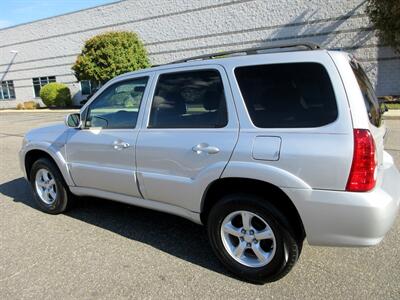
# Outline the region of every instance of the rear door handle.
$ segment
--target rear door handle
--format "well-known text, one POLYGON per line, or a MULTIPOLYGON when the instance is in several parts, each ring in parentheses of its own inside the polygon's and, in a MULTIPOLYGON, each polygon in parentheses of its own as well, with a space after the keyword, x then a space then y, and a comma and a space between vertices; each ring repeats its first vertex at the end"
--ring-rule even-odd
POLYGON ((116 150, 120 150, 128 148, 130 146, 129 143, 125 142, 118 141, 114 141, 113 144, 113 148, 116 150))
POLYGON ((207 153, 208 154, 215 154, 219 153, 220 149, 214 146, 211 146, 206 143, 202 143, 197 145, 192 148, 192 151, 198 153, 196 154, 200 154, 203 152, 207 153))

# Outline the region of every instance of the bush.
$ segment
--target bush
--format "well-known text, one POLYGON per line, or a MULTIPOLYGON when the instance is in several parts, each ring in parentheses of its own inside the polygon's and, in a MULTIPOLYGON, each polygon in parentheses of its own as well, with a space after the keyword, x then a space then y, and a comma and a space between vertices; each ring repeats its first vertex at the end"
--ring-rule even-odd
POLYGON ((44 104, 48 107, 63 107, 68 106, 72 104, 71 98, 71 94, 69 89, 65 84, 61 83, 54 82, 52 83, 47 84, 41 88, 40 92, 40 96, 44 104))
POLYGON ((400 95, 391 95, 389 96, 381 96, 377 98, 380 100, 380 102, 389 103, 400 103, 400 95))
POLYGON ((25 109, 35 109, 40 108, 40 104, 34 101, 27 101, 23 103, 25 109))
POLYGON ((396 52, 400 53, 400 0, 369 0, 367 5, 366 12, 370 18, 375 27, 378 31, 378 34, 384 43, 394 48, 396 52))
POLYGON ((147 53, 142 42, 136 34, 132 32, 111 32, 98 35, 86 41, 82 51, 72 68, 78 81, 85 80, 90 80, 103 83, 121 74, 149 67, 150 65, 147 53))
POLYGON ((40 108, 40 104, 34 101, 25 101, 25 102, 17 104, 16 110, 33 110, 39 108, 40 108))

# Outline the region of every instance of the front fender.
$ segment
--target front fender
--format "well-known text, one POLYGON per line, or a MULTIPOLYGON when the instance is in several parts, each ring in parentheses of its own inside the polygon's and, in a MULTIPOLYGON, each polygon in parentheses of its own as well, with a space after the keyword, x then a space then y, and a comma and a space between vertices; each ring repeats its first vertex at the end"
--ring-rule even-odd
POLYGON ((72 180, 68 167, 67 163, 64 156, 64 146, 60 147, 53 143, 47 142, 39 142, 29 142, 25 144, 20 153, 21 166, 24 172, 25 178, 28 178, 28 174, 26 174, 25 161, 26 156, 30 151, 37 150, 42 151, 49 155, 55 162, 59 169, 62 174, 65 181, 70 187, 75 185, 72 180))

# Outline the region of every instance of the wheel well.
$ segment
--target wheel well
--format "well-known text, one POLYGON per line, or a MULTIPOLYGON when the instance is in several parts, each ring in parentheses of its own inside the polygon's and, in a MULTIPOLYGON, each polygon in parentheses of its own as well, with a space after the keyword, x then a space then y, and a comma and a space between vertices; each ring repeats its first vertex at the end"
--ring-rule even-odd
POLYGON ((46 158, 53 162, 54 162, 55 165, 57 165, 53 158, 47 152, 40 150, 31 150, 25 154, 25 168, 28 179, 30 176, 30 174, 31 168, 34 162, 41 158, 46 158))
POLYGON ((224 178, 215 181, 209 186, 203 198, 201 217, 201 221, 206 225, 208 215, 211 209, 218 201, 222 196, 233 193, 247 193, 264 197, 269 196, 266 200, 282 213, 289 220, 291 228, 299 241, 303 241, 306 235, 302 221, 296 208, 290 199, 281 189, 276 186, 266 182, 252 179, 240 178, 224 178))

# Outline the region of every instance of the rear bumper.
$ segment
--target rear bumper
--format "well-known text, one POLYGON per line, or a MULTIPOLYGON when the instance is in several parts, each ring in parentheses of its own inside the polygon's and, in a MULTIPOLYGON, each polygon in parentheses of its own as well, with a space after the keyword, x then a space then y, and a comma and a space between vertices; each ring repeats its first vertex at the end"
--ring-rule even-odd
POLYGON ((314 245, 343 246, 371 246, 379 243, 392 226, 398 213, 400 202, 400 175, 393 162, 393 160, 389 154, 384 152, 384 163, 380 168, 376 188, 370 192, 362 193, 357 193, 341 191, 312 190, 290 189, 283 189, 293 201, 298 210, 303 222, 309 244, 314 245))

